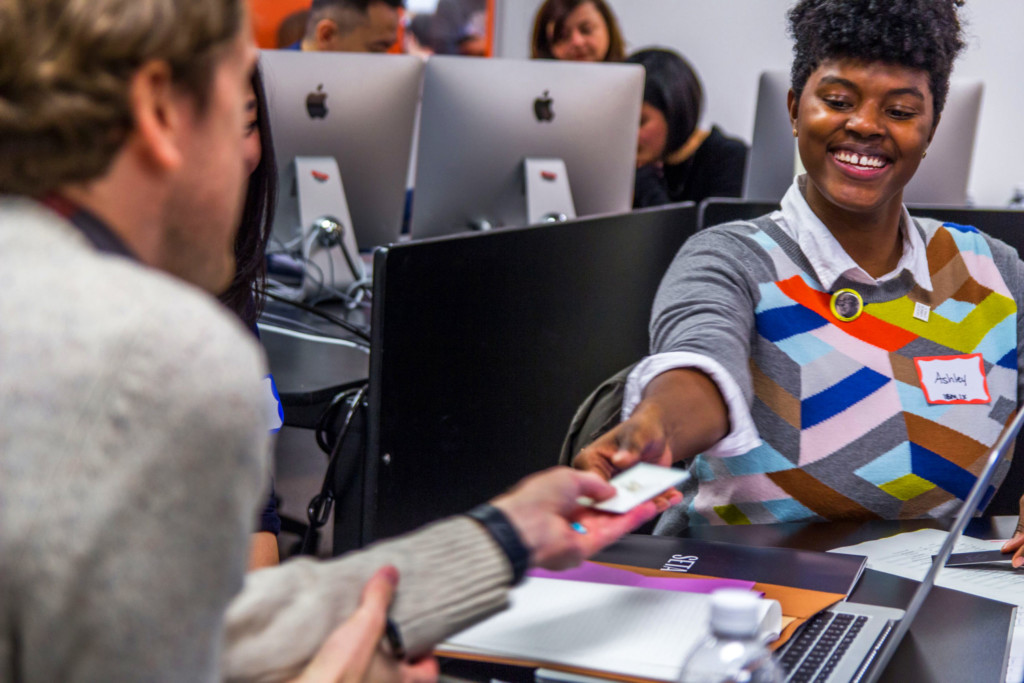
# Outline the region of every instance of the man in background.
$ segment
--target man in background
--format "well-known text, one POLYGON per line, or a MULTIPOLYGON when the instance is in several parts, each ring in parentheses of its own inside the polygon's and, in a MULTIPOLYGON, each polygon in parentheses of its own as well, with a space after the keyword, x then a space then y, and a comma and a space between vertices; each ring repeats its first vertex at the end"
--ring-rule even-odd
POLYGON ((324 51, 380 53, 386 52, 396 43, 401 10, 405 0, 313 0, 305 34, 298 47, 304 51, 324 51))

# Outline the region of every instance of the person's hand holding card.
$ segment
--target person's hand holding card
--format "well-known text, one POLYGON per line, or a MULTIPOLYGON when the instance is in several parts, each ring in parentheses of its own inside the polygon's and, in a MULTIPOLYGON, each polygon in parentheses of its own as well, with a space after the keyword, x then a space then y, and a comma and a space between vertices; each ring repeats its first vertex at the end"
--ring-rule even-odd
POLYGON ((621 513, 608 512, 582 505, 579 500, 602 501, 618 497, 616 487, 595 474, 559 467, 531 475, 510 491, 490 502, 507 516, 530 552, 530 565, 555 570, 573 567, 625 534, 632 531, 662 511, 682 500, 681 494, 674 489, 655 500, 644 499, 621 513))
POLYGON ((625 513, 637 506, 662 494, 671 494, 670 490, 690 478, 689 471, 643 463, 638 463, 632 467, 617 474, 609 482, 616 490, 614 497, 595 503, 580 501, 597 510, 619 514, 625 513))

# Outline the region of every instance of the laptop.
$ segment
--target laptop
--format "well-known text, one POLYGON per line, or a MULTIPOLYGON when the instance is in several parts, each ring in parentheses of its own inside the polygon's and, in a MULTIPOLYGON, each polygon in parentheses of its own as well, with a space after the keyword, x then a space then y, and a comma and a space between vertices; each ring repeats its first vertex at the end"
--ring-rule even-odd
POLYGON ((937 128, 933 139, 928 148, 928 154, 904 189, 903 200, 907 205, 966 206, 970 204, 968 186, 984 88, 982 81, 963 81, 953 80, 950 85, 945 105, 942 112, 942 124, 937 128))
POLYGON ((808 682, 835 683, 860 682, 873 683, 880 678, 921 607, 966 526, 988 493, 989 485, 1002 460, 1011 447, 1024 419, 1024 410, 1019 410, 1008 427, 990 450, 986 464, 963 504, 928 572, 916 590, 906 610, 842 601, 812 618, 779 651, 780 661, 789 683, 808 682))

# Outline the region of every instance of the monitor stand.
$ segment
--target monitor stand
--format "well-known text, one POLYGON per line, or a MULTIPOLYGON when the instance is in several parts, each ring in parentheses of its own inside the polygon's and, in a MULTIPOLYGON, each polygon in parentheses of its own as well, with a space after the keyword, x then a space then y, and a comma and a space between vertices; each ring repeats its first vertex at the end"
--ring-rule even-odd
POLYGON ((564 161, 559 158, 525 158, 523 164, 525 185, 527 225, 532 225, 551 222, 560 222, 576 218, 576 214, 567 171, 564 161))
POLYGON ((359 252, 345 195, 340 171, 334 157, 315 157, 299 156, 294 159, 298 209, 302 238, 302 256, 306 264, 302 282, 302 292, 304 299, 330 297, 332 289, 343 294, 349 285, 366 279, 366 273, 359 252))

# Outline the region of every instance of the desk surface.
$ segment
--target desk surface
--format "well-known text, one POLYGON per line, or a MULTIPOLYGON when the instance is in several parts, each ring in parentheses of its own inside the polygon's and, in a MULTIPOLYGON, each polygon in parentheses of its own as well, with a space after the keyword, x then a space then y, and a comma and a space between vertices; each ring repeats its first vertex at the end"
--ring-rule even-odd
MULTIPOLYGON (((707 526, 691 527, 686 534, 691 538, 752 545, 824 551, 890 536, 900 533, 927 528, 948 529, 954 520, 923 520, 855 522, 795 523, 764 525, 707 526)), ((1017 517, 1000 516, 971 520, 964 535, 980 538, 1010 538, 1015 528, 1017 517)))
MULTIPOLYGON (((1001 682, 1004 670, 1008 636, 1013 620, 1013 606, 935 586, 882 679, 886 682, 1001 682)), ((923 528, 948 528, 952 520, 914 520, 859 523, 824 523, 699 527, 691 529, 688 536, 699 539, 752 545, 823 551, 923 528)), ((853 601, 902 608, 906 607, 918 583, 896 576, 867 570, 851 595, 853 601)), ((515 667, 485 667, 478 664, 445 660, 441 669, 445 674, 467 680, 533 681, 532 671, 515 667)), ((966 534, 980 538, 1008 538, 1013 532, 1017 517, 996 517, 973 520, 966 534)), ((603 551, 594 559, 627 564, 631 546, 644 542, 643 537, 633 535, 603 551)))
MULTIPOLYGON (((267 302, 260 321, 262 342, 279 391, 286 394, 298 394, 319 391, 365 379, 368 375, 368 342, 363 340, 322 318, 284 303, 271 300, 267 302)), ((325 312, 368 330, 368 311, 361 308, 350 312, 340 305, 322 307, 325 312)))

